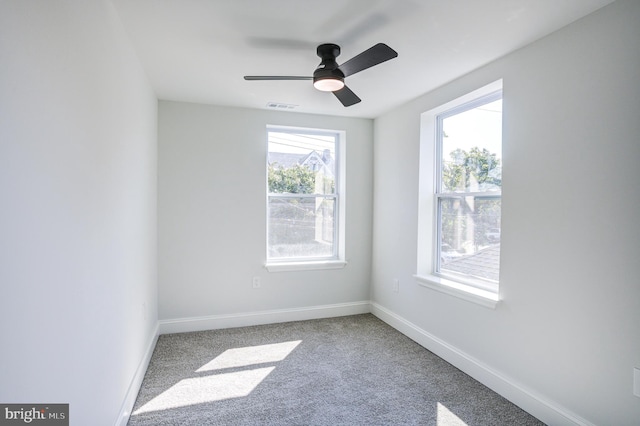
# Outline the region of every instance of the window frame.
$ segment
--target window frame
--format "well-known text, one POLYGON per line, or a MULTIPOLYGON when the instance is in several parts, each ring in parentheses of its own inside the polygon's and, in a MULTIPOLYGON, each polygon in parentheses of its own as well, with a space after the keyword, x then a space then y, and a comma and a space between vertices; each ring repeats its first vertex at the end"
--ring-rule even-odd
POLYGON ((441 237, 442 228, 440 210, 441 200, 476 196, 482 198, 502 198, 502 191, 472 192, 444 192, 441 185, 442 173, 442 120, 496 100, 503 98, 502 89, 502 80, 499 80, 421 114, 420 165, 417 264, 415 278, 420 285, 494 309, 500 299, 499 290, 499 283, 449 271, 444 272, 440 270, 441 259, 439 242, 441 237))
POLYGON ((344 230, 345 220, 345 154, 346 132, 341 130, 296 127, 277 125, 267 125, 266 132, 266 141, 267 149, 265 163, 265 175, 268 175, 269 147, 269 136, 271 132, 313 135, 333 136, 335 142, 334 194, 305 194, 269 193, 268 178, 265 183, 266 205, 266 239, 265 243, 266 253, 265 267, 268 271, 273 272, 330 269, 338 269, 346 266, 345 255, 345 234, 344 230), (283 258, 269 258, 269 208, 271 199, 285 199, 294 198, 333 200, 334 204, 333 218, 334 222, 333 231, 333 251, 331 256, 283 258))

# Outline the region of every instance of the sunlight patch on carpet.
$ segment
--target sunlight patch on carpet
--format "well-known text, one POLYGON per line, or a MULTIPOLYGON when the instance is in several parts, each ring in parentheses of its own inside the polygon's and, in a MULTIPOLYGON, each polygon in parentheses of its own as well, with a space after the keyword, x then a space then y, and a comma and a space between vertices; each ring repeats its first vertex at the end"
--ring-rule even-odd
POLYGON ((224 352, 205 365, 199 368, 196 372, 202 372, 260 364, 265 363, 283 361, 301 342, 301 340, 271 344, 240 348, 229 349, 224 352))
POLYGON ((213 402, 227 399, 248 396, 276 367, 261 368, 202 377, 191 378, 182 380, 147 403, 134 413, 135 415, 153 411, 158 411, 198 404, 213 402))
MULTIPOLYGON (((132 414, 136 415, 155 411, 159 411, 247 396, 274 370, 275 366, 255 368, 225 373, 219 373, 206 376, 183 379, 151 400, 132 414)), ((198 369, 195 373, 199 373, 257 365, 282 361, 300 344, 301 340, 280 343, 229 349, 198 369)))
POLYGON ((439 402, 437 404, 437 419, 436 424, 439 426, 467 426, 467 423, 466 423, 453 413, 445 406, 439 402))

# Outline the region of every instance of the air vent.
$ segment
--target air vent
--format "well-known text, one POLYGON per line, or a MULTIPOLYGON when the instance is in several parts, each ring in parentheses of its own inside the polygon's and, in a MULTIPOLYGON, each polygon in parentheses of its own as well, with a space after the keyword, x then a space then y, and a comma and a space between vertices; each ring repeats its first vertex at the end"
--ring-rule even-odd
POLYGON ((267 106, 267 108, 283 110, 289 110, 294 109, 299 105, 281 103, 275 102, 268 102, 266 106, 267 106))

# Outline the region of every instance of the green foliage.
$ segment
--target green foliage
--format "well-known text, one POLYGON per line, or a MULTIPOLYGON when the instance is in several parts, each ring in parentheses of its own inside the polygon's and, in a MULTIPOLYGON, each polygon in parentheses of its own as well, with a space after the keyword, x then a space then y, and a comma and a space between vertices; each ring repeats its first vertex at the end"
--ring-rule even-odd
POLYGON ((496 168, 500 167, 500 161, 495 153, 492 153, 484 148, 473 147, 469 153, 461 149, 457 149, 450 154, 451 160, 443 164, 443 189, 450 191, 455 191, 474 190, 470 187, 473 180, 481 187, 494 186, 501 187, 501 178, 497 172, 496 168))
POLYGON ((315 191, 315 178, 316 174, 306 166, 297 165, 287 168, 280 167, 276 164, 268 166, 268 185, 270 193, 308 194, 313 194, 315 191))

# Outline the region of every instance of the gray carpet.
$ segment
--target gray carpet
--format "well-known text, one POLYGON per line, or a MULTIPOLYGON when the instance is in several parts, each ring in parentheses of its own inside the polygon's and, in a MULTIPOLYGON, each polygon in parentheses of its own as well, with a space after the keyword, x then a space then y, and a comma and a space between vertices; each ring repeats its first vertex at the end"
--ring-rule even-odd
POLYGON ((462 425, 543 425, 538 420, 370 314, 336 318, 160 336, 128 424, 132 426, 151 425, 462 425))

